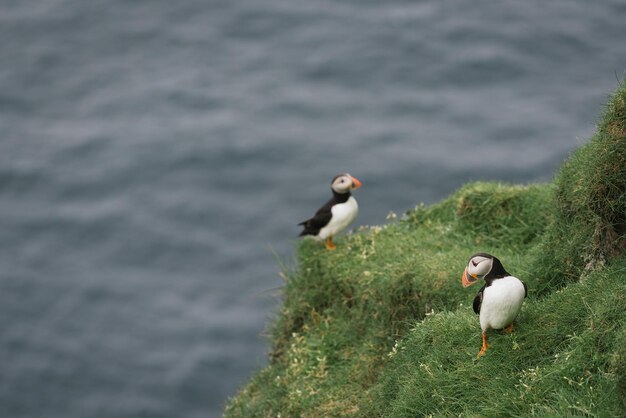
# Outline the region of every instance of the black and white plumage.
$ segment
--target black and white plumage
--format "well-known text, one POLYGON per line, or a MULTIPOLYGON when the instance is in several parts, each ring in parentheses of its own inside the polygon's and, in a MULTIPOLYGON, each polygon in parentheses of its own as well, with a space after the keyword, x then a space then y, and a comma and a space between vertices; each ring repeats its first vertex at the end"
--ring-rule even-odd
POLYGON ((498 258, 486 253, 478 253, 470 257, 462 277, 462 286, 467 287, 475 283, 482 278, 485 282, 484 286, 480 289, 473 302, 473 311, 479 315, 483 344, 478 356, 484 355, 488 347, 487 341, 487 331, 491 329, 504 329, 508 332, 513 332, 513 323, 521 308, 524 299, 527 295, 527 287, 522 281, 507 272, 498 258))
POLYGON ((358 214, 358 204, 351 194, 351 190, 357 189, 362 186, 359 180, 347 173, 341 173, 334 177, 331 183, 331 188, 333 195, 330 200, 317 210, 314 216, 298 224, 305 227, 299 236, 311 235, 320 240, 325 240, 326 249, 333 250, 336 248, 332 240, 334 236, 351 224, 358 214))

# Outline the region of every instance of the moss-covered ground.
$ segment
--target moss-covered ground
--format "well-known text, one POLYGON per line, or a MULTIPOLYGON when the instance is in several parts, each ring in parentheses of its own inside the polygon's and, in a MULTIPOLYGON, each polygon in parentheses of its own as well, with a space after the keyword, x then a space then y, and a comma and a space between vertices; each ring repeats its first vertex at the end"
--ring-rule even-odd
POLYGON ((258 372, 226 407, 226 417, 354 417, 485 416, 626 416, 626 88, 623 84, 609 101, 604 117, 591 141, 568 158, 551 184, 523 186, 494 183, 470 183, 437 205, 418 207, 386 225, 364 228, 336 240, 339 249, 332 251, 309 239, 301 241, 298 250, 299 265, 295 271, 285 271, 284 303, 271 329, 272 349, 268 366, 258 372), (497 256, 509 272, 526 282, 529 292, 513 334, 493 332, 490 337, 491 349, 480 359, 475 358, 481 343, 479 322, 470 305, 478 288, 463 289, 459 280, 469 256, 480 250, 497 256))

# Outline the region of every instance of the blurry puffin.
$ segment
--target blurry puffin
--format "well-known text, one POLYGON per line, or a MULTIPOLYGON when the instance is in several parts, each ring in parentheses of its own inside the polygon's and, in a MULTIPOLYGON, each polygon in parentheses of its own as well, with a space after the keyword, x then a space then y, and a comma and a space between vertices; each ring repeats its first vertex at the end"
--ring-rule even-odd
POLYGON ((342 173, 335 176, 331 183, 331 187, 333 195, 331 199, 318 210, 313 217, 298 224, 303 226, 304 230, 300 234, 300 236, 311 235, 320 240, 325 240, 325 245, 328 250, 334 250, 336 247, 332 240, 334 236, 349 225, 356 217, 358 213, 358 205, 355 199, 351 195, 350 191, 361 187, 361 183, 359 180, 347 173, 342 173))
POLYGON ((527 295, 527 287, 521 280, 512 276, 506 271, 498 258, 486 253, 478 253, 471 256, 463 273, 462 280, 463 287, 468 287, 481 279, 485 279, 485 285, 480 289, 473 302, 473 310, 479 317, 482 330, 482 347, 477 357, 483 356, 489 346, 487 342, 487 330, 492 329, 504 329, 508 333, 513 332, 513 323, 519 312, 524 299, 527 295))

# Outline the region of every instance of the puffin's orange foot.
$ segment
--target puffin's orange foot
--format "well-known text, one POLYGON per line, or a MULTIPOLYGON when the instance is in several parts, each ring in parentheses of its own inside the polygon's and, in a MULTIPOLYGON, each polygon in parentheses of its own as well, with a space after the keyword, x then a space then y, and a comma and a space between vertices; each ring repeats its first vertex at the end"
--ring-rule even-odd
POLYGON ((487 334, 488 333, 484 332, 482 334, 482 345, 481 349, 477 355, 477 358, 479 358, 485 355, 486 354, 486 350, 491 347, 487 344, 487 334))
POLYGON ((330 250, 334 250, 336 249, 336 245, 334 244, 332 240, 332 236, 331 236, 327 238, 325 242, 326 249, 330 250))
POLYGON ((504 328, 504 331, 508 334, 512 333, 514 329, 514 323, 511 323, 511 324, 504 328))

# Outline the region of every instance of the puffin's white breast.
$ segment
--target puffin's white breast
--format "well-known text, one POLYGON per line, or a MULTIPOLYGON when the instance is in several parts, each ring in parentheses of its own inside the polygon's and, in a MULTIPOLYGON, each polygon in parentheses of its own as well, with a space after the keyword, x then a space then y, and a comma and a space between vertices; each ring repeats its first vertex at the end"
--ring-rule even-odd
POLYGON ((511 324, 519 312, 525 296, 525 291, 523 283, 518 279, 512 276, 508 276, 503 278, 493 280, 492 284, 484 289, 482 302, 480 312, 480 322, 482 330, 493 329, 501 329, 511 324))
POLYGON ((328 224, 320 230, 318 237, 321 239, 325 239, 330 236, 333 236, 351 224, 358 214, 358 205, 353 196, 350 196, 346 202, 334 205, 331 209, 332 217, 328 224))

